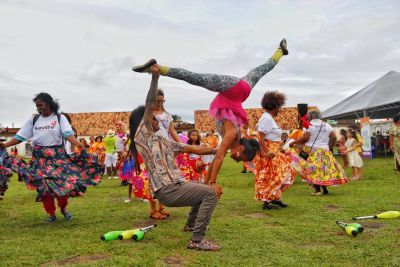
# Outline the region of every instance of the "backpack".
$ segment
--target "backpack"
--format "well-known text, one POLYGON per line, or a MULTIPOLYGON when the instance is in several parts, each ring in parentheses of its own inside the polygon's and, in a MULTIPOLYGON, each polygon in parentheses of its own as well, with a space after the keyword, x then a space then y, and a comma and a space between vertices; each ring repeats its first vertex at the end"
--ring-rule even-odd
MULTIPOLYGON (((33 128, 35 124, 38 119, 39 119, 40 115, 41 114, 35 114, 33 118, 33 128)), ((57 116, 57 118, 60 125, 60 122, 61 114, 56 114, 57 116)))

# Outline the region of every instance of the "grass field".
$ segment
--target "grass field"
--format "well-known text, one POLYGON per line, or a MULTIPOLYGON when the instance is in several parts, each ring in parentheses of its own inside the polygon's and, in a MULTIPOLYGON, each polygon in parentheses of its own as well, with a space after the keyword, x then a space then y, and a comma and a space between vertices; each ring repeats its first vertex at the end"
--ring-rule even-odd
POLYGON ((58 221, 52 225, 43 223, 45 216, 41 203, 35 203, 35 192, 27 190, 23 184, 17 182, 14 175, 4 200, 0 204, 0 266, 400 266, 400 219, 364 221, 365 231, 359 236, 354 238, 346 235, 340 228, 335 225, 336 220, 350 221, 353 215, 368 215, 387 210, 400 210, 400 175, 393 170, 393 162, 390 157, 366 161, 365 176, 364 180, 351 182, 347 185, 331 188, 329 196, 319 197, 309 195, 310 189, 298 179, 284 195, 282 199, 290 205, 287 209, 261 210, 261 203, 253 200, 253 174, 240 174, 241 166, 228 159, 224 163, 219 180, 224 189, 224 194, 217 206, 206 236, 219 243, 223 248, 220 252, 202 252, 185 249, 191 235, 182 231, 189 208, 170 208, 171 216, 168 220, 158 222, 159 226, 147 234, 141 242, 122 241, 102 242, 99 237, 103 233, 113 230, 122 230, 140 226, 151 222, 148 218, 148 204, 140 202, 124 203, 127 192, 127 187, 119 187, 119 181, 104 179, 100 185, 89 189, 85 196, 70 200, 69 210, 74 216, 73 221, 67 222, 58 214, 58 221))

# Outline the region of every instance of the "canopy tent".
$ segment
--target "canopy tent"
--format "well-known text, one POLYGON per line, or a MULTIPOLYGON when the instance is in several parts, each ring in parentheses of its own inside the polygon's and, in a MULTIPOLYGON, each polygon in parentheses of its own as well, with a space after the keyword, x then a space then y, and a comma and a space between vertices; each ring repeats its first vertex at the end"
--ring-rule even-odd
POLYGON ((390 118, 400 111, 400 72, 391 71, 349 97, 328 109, 322 113, 323 119, 358 119, 364 117, 369 117, 372 119, 390 118))

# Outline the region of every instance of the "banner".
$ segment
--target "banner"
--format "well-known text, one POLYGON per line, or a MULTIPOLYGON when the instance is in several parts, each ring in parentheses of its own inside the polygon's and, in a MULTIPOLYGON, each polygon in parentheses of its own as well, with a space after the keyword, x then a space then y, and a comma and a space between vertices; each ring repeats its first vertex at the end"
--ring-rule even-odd
POLYGON ((361 121, 361 135, 364 141, 364 143, 362 147, 363 153, 363 157, 368 158, 372 158, 371 136, 371 132, 370 121, 369 117, 363 117, 365 118, 361 118, 360 123, 361 121))

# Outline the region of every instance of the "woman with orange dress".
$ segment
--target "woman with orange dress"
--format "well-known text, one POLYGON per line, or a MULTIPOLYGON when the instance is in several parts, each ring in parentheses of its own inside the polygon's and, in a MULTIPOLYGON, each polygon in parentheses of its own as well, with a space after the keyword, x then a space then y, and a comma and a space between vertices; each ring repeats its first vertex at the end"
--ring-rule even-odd
POLYGON ((286 99, 285 95, 276 91, 265 93, 261 103, 265 111, 258 122, 258 132, 260 147, 260 152, 257 153, 254 160, 255 186, 255 198, 264 202, 262 208, 265 209, 271 209, 271 204, 277 205, 281 207, 287 207, 288 205, 281 201, 282 192, 288 189, 293 182, 295 174, 291 167, 291 159, 282 152, 281 149, 283 144, 281 138, 282 131, 276 123, 273 117, 277 115, 279 111, 284 104, 286 99))

